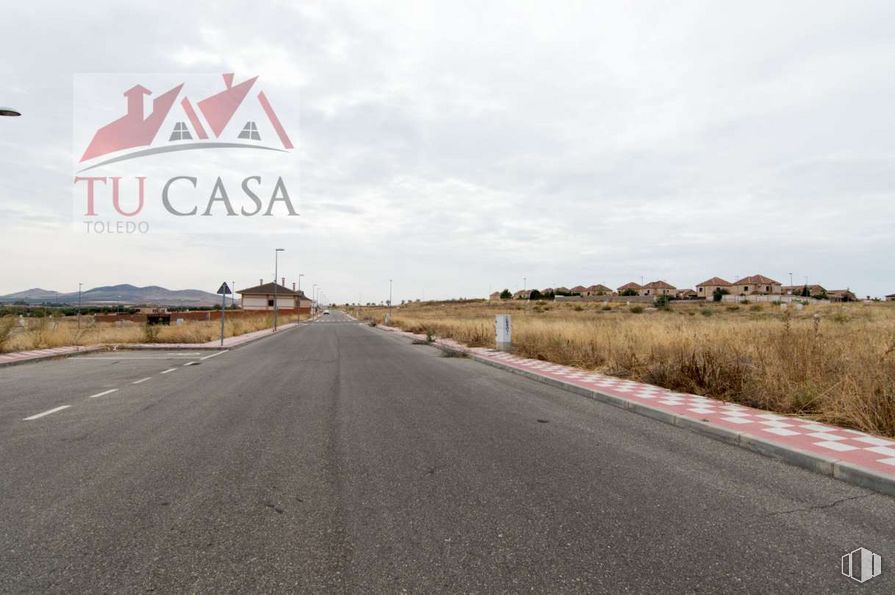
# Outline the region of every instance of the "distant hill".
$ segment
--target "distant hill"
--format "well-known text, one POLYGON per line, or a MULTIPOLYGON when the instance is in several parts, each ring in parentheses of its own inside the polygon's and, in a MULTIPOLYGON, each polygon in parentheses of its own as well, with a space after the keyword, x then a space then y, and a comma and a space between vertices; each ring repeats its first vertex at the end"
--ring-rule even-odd
MULTIPOLYGON (((83 291, 81 295, 82 304, 102 305, 107 304, 180 306, 211 306, 220 304, 220 296, 215 294, 195 289, 173 290, 157 286, 138 287, 129 284, 103 286, 83 291)), ((0 302, 25 302, 29 304, 40 304, 44 303, 55 304, 76 304, 78 300, 78 292, 64 293, 37 288, 0 296, 0 302)))

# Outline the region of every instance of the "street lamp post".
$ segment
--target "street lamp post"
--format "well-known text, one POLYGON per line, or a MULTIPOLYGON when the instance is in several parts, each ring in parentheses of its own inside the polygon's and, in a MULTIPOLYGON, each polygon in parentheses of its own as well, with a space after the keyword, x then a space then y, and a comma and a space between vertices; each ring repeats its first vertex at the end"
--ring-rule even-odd
POLYGON ((299 273, 298 276, 298 322, 300 322, 301 318, 301 279, 304 275, 303 273, 299 273))
POLYGON ((312 304, 312 315, 317 313, 316 312, 316 291, 317 285, 313 283, 312 290, 312 294, 311 298, 312 304))
POLYGON ((275 248, 275 264, 274 287, 274 317, 273 330, 275 333, 277 329, 278 315, 278 254, 285 250, 282 248, 275 248))
POLYGON ((82 286, 83 284, 79 282, 78 297, 78 312, 77 317, 78 329, 81 330, 81 314, 82 292, 82 286))
POLYGON ((392 298, 392 292, 393 280, 389 278, 389 291, 388 310, 388 314, 389 324, 391 320, 390 314, 391 312, 392 298))

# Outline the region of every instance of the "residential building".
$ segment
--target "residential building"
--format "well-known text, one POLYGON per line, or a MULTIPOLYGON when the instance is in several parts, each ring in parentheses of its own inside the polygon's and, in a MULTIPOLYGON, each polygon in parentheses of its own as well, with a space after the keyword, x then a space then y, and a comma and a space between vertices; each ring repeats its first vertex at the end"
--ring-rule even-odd
POLYGON ((502 298, 500 298, 501 291, 497 291, 492 293, 489 296, 489 301, 498 301, 502 298))
POLYGON ((517 290, 513 295, 513 299, 522 299, 526 300, 530 298, 531 292, 533 290, 517 290))
POLYGON ((582 295, 589 297, 612 295, 612 289, 604 285, 600 284, 598 284, 587 287, 582 295))
POLYGON ((781 294, 782 286, 779 282, 759 274, 745 277, 733 283, 730 290, 731 294, 736 295, 777 295, 781 294))
POLYGON ((572 292, 569 288, 562 286, 564 287, 559 287, 555 288, 554 293, 557 295, 568 295, 572 292))
POLYGON ((715 276, 697 285, 696 288, 697 297, 708 300, 713 299, 715 290, 720 288, 729 292, 731 291, 731 283, 722 278, 715 276))
POLYGON ((885 296, 885 301, 895 301, 895 294, 890 294, 885 296))
POLYGON ((699 299, 699 296, 696 290, 690 289, 683 289, 678 291, 677 296, 676 294, 677 299, 688 300, 699 299))
POLYGON ((245 310, 273 311, 275 298, 278 310, 291 310, 300 309, 309 312, 312 304, 311 300, 301 291, 296 291, 279 284, 263 282, 257 286, 237 291, 241 297, 241 306, 245 310))
POLYGON ((631 290, 635 291, 637 295, 641 295, 643 288, 642 286, 634 282, 629 282, 617 288, 618 295, 622 295, 631 290))
POLYGON ((674 297, 676 294, 676 288, 670 284, 661 280, 648 283, 642 287, 641 295, 646 296, 651 296, 655 297, 664 296, 674 297))
POLYGON ((807 287, 808 293, 807 297, 821 296, 828 293, 825 288, 817 284, 813 284, 809 285, 802 285, 782 286, 781 290, 783 295, 788 295, 803 296, 803 293, 807 287))
POLYGON ((583 296, 587 290, 587 288, 581 285, 579 285, 574 287, 570 290, 572 294, 582 295, 583 296))
POLYGON ((856 295, 848 289, 838 289, 836 290, 831 290, 827 292, 827 295, 832 302, 848 302, 857 301, 856 295))

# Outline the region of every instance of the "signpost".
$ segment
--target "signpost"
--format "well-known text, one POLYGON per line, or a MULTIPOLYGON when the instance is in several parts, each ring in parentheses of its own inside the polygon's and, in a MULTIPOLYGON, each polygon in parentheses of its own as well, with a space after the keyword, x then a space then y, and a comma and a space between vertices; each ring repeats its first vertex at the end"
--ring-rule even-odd
POLYGON ((495 325, 496 323, 496 346, 498 350, 507 352, 511 351, 512 344, 511 337, 511 316, 507 314, 496 315, 495 325))
POLYGON ((225 280, 221 286, 216 293, 222 295, 221 316, 220 347, 223 347, 224 341, 224 337, 226 300, 226 296, 232 293, 225 280))

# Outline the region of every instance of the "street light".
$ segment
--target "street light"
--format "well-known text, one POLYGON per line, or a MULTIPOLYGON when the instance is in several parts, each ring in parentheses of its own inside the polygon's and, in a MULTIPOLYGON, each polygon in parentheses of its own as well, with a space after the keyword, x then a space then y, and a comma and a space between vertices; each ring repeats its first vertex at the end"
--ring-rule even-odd
POLYGON ((317 312, 316 311, 316 291, 317 285, 313 283, 312 290, 312 294, 311 298, 312 302, 312 311, 313 309, 312 315, 317 312))
POLYGON ((81 325, 81 311, 82 289, 83 284, 79 282, 78 297, 78 314, 77 316, 78 328, 80 331, 81 325))
POLYGON ((286 251, 282 248, 275 248, 275 264, 274 287, 274 319, 273 330, 275 333, 277 329, 278 315, 278 253, 286 251))
POLYGON ((389 278, 389 290, 388 311, 388 316, 389 324, 391 319, 390 315, 392 302, 392 288, 393 280, 389 278))
POLYGON ((298 322, 300 322, 301 318, 301 279, 304 275, 303 273, 299 273, 298 276, 298 322))
POLYGON ((16 117, 21 116, 21 113, 17 110, 13 108, 9 107, 0 107, 0 116, 7 116, 16 117))

